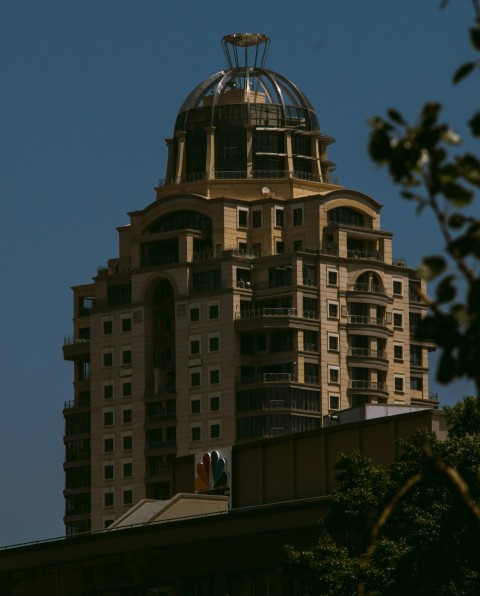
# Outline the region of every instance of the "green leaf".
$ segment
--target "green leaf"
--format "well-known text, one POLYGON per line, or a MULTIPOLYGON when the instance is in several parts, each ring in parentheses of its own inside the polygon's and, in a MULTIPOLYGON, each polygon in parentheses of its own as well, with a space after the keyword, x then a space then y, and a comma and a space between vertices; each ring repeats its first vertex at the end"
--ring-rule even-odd
POLYGON ((444 194, 451 202, 457 206, 462 206, 466 205, 470 203, 473 197, 473 192, 465 188, 459 184, 452 182, 448 182, 450 183, 444 184, 442 189, 444 194))
POLYGON ((472 72, 476 65, 476 62, 467 62, 460 66, 455 72, 453 78, 453 84, 457 84, 472 72))
POLYGON ((405 125, 405 121, 399 111, 395 109, 391 108, 387 110, 387 113, 390 119, 396 123, 400 125, 405 125))
POLYGON ((456 367, 456 363, 454 358, 450 352, 444 351, 441 356, 437 371, 437 379, 440 383, 444 384, 448 383, 452 381, 455 375, 456 367))
POLYGON ((480 51, 480 27, 477 26, 470 29, 470 40, 472 44, 475 49, 480 51))
POLYGON ((449 217, 448 221, 448 225, 449 227, 454 229, 458 229, 464 225, 466 221, 466 220, 465 216, 459 213, 454 213, 449 217))
POLYGON ((453 284, 454 276, 450 275, 443 280, 436 288, 437 302, 440 303, 444 303, 453 300, 456 294, 456 289, 453 284))
POLYGON ((470 127, 473 136, 480 136, 480 112, 476 112, 473 116, 469 121, 468 123, 470 127))
POLYGON ((431 280, 435 278, 439 275, 445 270, 446 266, 446 262, 444 258, 440 256, 432 256, 428 257, 425 257, 419 267, 418 270, 421 277, 427 280, 431 280))

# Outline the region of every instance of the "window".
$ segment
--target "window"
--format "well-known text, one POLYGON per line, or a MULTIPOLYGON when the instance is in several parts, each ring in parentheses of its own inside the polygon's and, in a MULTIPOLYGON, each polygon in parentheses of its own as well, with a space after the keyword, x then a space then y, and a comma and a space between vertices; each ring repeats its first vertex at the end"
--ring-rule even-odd
POLYGON ((397 328, 403 328, 403 313, 401 312, 395 312, 394 310, 393 315, 393 326, 397 328))
POLYGON ((262 352, 267 350, 267 334, 265 333, 258 333, 260 334, 256 334, 256 349, 258 352, 262 352))
POLYGON ((131 450, 133 445, 132 436, 130 435, 126 435, 128 436, 123 436, 122 441, 122 446, 123 450, 131 450))
POLYGON ((201 427, 197 426, 193 427, 191 427, 191 440, 193 441, 197 441, 201 440, 201 427))
POLYGON ((295 252, 301 252, 302 250, 302 240, 295 240, 293 243, 293 248, 295 252))
POLYGON ((283 208, 277 207, 275 209, 275 226, 278 227, 284 227, 284 212, 283 208))
POLYGON ((109 507, 114 505, 114 493, 112 492, 106 492, 108 493, 104 493, 104 505, 105 507, 109 507))
POLYGON ((340 406, 340 396, 335 394, 330 394, 329 397, 329 409, 334 410, 338 410, 340 406))
POLYGON ((103 425, 106 426, 112 426, 114 422, 114 416, 113 412, 104 412, 103 417, 103 425))
POLYGON ((237 207, 237 227, 242 228, 247 228, 248 226, 248 209, 237 207))
POLYGON ((210 384, 216 384, 220 383, 220 370, 218 369, 213 369, 215 370, 210 370, 209 374, 210 380, 210 384))
POLYGON ((130 382, 126 382, 122 384, 122 395, 123 397, 127 397, 132 395, 132 383, 130 382))
POLYGON ((238 249, 240 253, 245 254, 248 252, 247 243, 239 241, 238 244, 238 249))
POLYGON ((130 365, 132 361, 132 355, 131 350, 123 350, 122 353, 122 365, 130 365))
POLYGON ((123 463, 122 469, 123 475, 123 477, 131 477, 133 472, 132 462, 128 462, 127 463, 123 463))
POLYGON ((293 226, 303 226, 303 209, 304 208, 300 207, 298 208, 294 208, 292 214, 292 220, 293 226))
POLYGON ((103 321, 103 334, 105 335, 109 335, 113 333, 113 321, 111 320, 105 320, 107 321, 103 321))
POLYGON ((198 339, 193 339, 191 340, 190 341, 190 355, 195 355, 200 353, 200 340, 198 339))
POLYGON ((262 253, 262 244, 260 243, 253 243, 252 246, 252 250, 254 255, 258 257, 260 257, 262 253))
POLYGON ((110 480, 114 478, 114 465, 110 464, 104 466, 104 479, 106 480, 110 480))
POLYGON ((402 291, 402 281, 394 280, 393 281, 393 294, 397 296, 401 296, 403 292, 402 291))
POLYGON ((327 304, 328 319, 329 318, 334 319, 338 319, 338 303, 329 301, 327 304))
POLYGON ((400 376, 395 376, 394 379, 394 390, 397 392, 403 392, 404 388, 404 378, 400 376))
POLYGON ((329 332, 328 337, 328 350, 338 352, 339 350, 339 336, 336 334, 330 334, 329 332))
POLYGON ((262 225, 262 211, 257 209, 252 211, 252 227, 255 228, 260 228, 262 225))
POLYGON ((403 361, 403 345, 399 344, 394 344, 394 360, 403 361))
POLYGON ((219 351, 220 347, 220 340, 218 336, 214 336, 216 337, 211 337, 209 340, 209 350, 210 352, 219 351))
POLYGON ((337 270, 331 269, 327 269, 327 285, 332 286, 337 286, 338 284, 338 274, 337 270))
POLYGON ((216 396, 212 397, 210 397, 210 411, 219 411, 220 409, 220 397, 216 396))
POLYGON ((114 388, 112 384, 108 384, 103 386, 103 395, 104 399, 112 399, 114 396, 114 388))
POLYGON ((217 319, 219 316, 219 308, 218 304, 214 304, 209 306, 209 319, 217 319))
POLYGON ((124 505, 131 504, 133 501, 133 491, 131 490, 124 490, 123 493, 123 503, 124 505))
POLYGON ((131 423, 132 421, 132 410, 130 409, 126 409, 122 411, 122 419, 124 424, 131 423))
POLYGON ((421 346, 412 344, 411 346, 410 344, 410 364, 414 366, 422 366, 423 360, 423 350, 421 346))
POLYGON ((193 387, 197 387, 201 385, 201 373, 199 372, 194 372, 190 373, 190 386, 193 387))
POLYGON ((220 424, 218 423, 212 423, 214 424, 210 424, 210 437, 211 439, 215 439, 220 438, 220 424))
POLYGON ((199 307, 195 307, 190 309, 190 322, 196 322, 200 321, 200 311, 199 307))
POLYGON ((113 353, 111 352, 107 352, 103 354, 103 366, 105 367, 109 367, 113 366, 113 353))
POLYGON ((131 318, 129 317, 125 317, 127 318, 122 318, 121 322, 122 328, 122 332, 127 332, 131 331, 131 318))
POLYGON ((199 414, 201 411, 201 400, 199 399, 192 399, 191 402, 191 414, 199 414))
POLYGON ((104 439, 104 452, 106 453, 115 451, 114 450, 114 439, 112 438, 108 438, 104 439))
POLYGON ((339 368, 337 367, 330 367, 328 368, 329 378, 329 382, 332 383, 339 383, 339 368))
POLYGON ((275 244, 276 250, 276 254, 280 254, 284 253, 284 251, 285 245, 283 241, 279 241, 277 240, 275 244))
POLYGON ((410 386, 411 390, 418 391, 422 391, 423 389, 423 381, 421 377, 411 377, 410 384, 410 386))

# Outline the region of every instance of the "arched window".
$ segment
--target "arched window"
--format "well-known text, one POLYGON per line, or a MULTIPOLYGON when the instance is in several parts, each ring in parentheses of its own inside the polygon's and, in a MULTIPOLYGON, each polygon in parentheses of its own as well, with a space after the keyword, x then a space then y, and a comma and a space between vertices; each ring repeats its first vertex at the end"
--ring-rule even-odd
POLYGON ((150 227, 149 232, 151 234, 161 233, 186 229, 192 229, 200 231, 207 236, 210 237, 212 232, 212 219, 198 212, 189 210, 183 210, 170 213, 161 218, 150 227))
POLYGON ((341 224, 359 227, 365 227, 372 228, 371 220, 369 217, 356 210, 349 207, 338 207, 330 210, 328 213, 328 224, 341 224))

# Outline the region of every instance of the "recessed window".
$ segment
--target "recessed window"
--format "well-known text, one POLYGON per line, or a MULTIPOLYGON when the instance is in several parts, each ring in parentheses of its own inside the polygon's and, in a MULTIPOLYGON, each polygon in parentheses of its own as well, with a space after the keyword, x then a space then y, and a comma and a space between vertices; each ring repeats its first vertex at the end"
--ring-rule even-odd
POLYGON ((103 354, 103 366, 105 367, 109 367, 113 366, 113 353, 111 352, 107 352, 103 354))
POLYGON ((332 410, 338 410, 340 407, 340 396, 335 394, 330 394, 329 397, 329 409, 332 410))
POLYGON ((122 411, 122 419, 124 424, 131 423, 132 421, 132 410, 130 409, 126 409, 122 411))
POLYGON ((303 208, 299 207, 300 208, 294 208, 292 212, 292 220, 293 226, 303 226, 303 208))
POLYGON ((209 306, 209 319, 217 319, 219 316, 219 308, 218 304, 214 304, 209 306))
POLYGON ((338 311, 339 307, 337 302, 328 301, 327 306, 328 318, 333 319, 338 319, 338 311))
POLYGON ((196 322, 200 321, 200 309, 199 307, 195 307, 190 309, 190 322, 196 322))
POLYGON ((237 227, 242 228, 247 228, 248 226, 248 209, 243 209, 245 208, 238 207, 237 210, 237 227))
POLYGON ((112 464, 108 465, 105 465, 104 468, 104 479, 106 480, 110 480, 114 478, 114 465, 110 465, 112 464))
POLYGON ((339 350, 339 336, 336 334, 330 334, 329 332, 328 337, 328 350, 331 351, 338 352, 339 350))
POLYGON ((109 507, 114 505, 114 493, 112 492, 107 492, 109 493, 104 493, 104 505, 105 507, 109 507))
POLYGON ((220 397, 218 396, 212 396, 214 397, 210 397, 210 411, 219 411, 220 409, 220 397))
POLYGON ((112 399, 114 396, 114 388, 112 384, 108 384, 103 386, 103 395, 104 399, 112 399))
POLYGON ((213 369, 215 370, 210 370, 209 375, 210 380, 210 384, 216 384, 220 383, 220 370, 218 369, 213 369))
POLYGON ((423 381, 421 377, 411 377, 410 382, 410 386, 411 390, 418 391, 422 391, 423 389, 423 381))
POLYGON ((131 504, 133 501, 133 491, 131 490, 124 490, 123 493, 123 503, 124 505, 131 504))
POLYGON ((106 453, 115 451, 114 450, 114 439, 112 438, 108 438, 104 439, 104 452, 106 453))
POLYGON ((190 341, 190 355, 196 355, 200 353, 200 340, 198 339, 193 339, 191 340, 190 341))
POLYGON ((333 269, 327 269, 327 285, 332 286, 337 286, 338 284, 338 274, 337 270, 333 269))
POLYGON ((402 281, 394 280, 393 281, 393 294, 397 296, 401 296, 403 293, 403 286, 402 281))
POLYGON ((211 439, 215 439, 220 438, 220 424, 218 423, 212 423, 214 424, 210 424, 210 437, 211 439))
POLYGON ((253 254, 257 257, 260 257, 262 253, 262 244, 260 243, 253 243, 252 246, 252 250, 253 254))
POLYGON ((124 397, 128 397, 132 395, 132 383, 130 382, 124 382, 126 383, 122 383, 122 396, 124 397))
POLYGON ((331 367, 331 365, 328 369, 329 378, 329 382, 332 383, 339 383, 339 368, 337 367, 331 367))
POLYGON ((197 426, 191 428, 191 440, 193 441, 197 441, 201 440, 201 427, 197 426))
POLYGON ((210 352, 219 351, 220 347, 220 340, 218 336, 213 337, 209 338, 209 350, 210 352))
POLYGON ((258 209, 252 211, 252 227, 255 228, 260 228, 262 225, 262 211, 258 209))
POLYGON ((194 399, 192 400, 191 401, 191 414, 199 414, 201 411, 201 400, 199 399, 194 399))
POLYGON ((301 252, 302 250, 302 244, 303 246, 302 240, 295 240, 293 243, 293 248, 295 252, 301 252))
POLYGON ((122 328, 122 332, 127 332, 131 331, 132 324, 131 322, 131 318, 129 317, 125 317, 127 318, 122 318, 121 323, 122 328))
POLYGON ((131 477, 133 472, 132 462, 128 462, 127 463, 123 463, 122 469, 123 475, 123 477, 131 477))
POLYGON ((275 209, 275 226, 278 227, 284 227, 284 212, 283 208, 277 207, 275 209))
POLYGON ((190 374, 190 386, 192 387, 196 387, 200 386, 201 382, 201 373, 199 372, 193 372, 191 373, 190 374))
POLYGON ((282 241, 276 241, 275 245, 276 247, 276 254, 280 254, 284 253, 285 247, 285 243, 282 241))
POLYGON ((394 388, 396 392, 403 392, 404 390, 404 378, 400 376, 395 376, 394 379, 394 388))
POLYGON ((394 360, 401 361, 403 361, 403 345, 399 344, 394 344, 394 360))
POLYGON ((113 412, 104 412, 103 417, 103 425, 106 426, 112 426, 114 422, 114 416, 113 412))
POLYGON ((111 320, 105 320, 107 321, 103 321, 103 334, 105 335, 109 335, 113 333, 113 321, 111 320))
POLYGON ((397 328, 403 328, 403 313, 394 311, 393 314, 393 326, 397 328))
POLYGON ((132 354, 131 350, 123 350, 121 354, 122 354, 122 365, 130 365, 132 361, 132 354))
POLYGON ((122 441, 122 446, 123 450, 131 450, 133 445, 132 436, 130 435, 126 435, 128 436, 123 436, 122 441))
POLYGON ((238 242, 238 249, 241 254, 246 254, 248 251, 247 243, 243 242, 238 242))

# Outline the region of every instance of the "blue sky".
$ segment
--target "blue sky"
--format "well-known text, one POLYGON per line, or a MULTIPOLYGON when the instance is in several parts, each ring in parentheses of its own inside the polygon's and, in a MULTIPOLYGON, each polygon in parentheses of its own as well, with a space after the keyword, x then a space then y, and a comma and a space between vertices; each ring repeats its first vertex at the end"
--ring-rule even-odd
MULTIPOLYGON (((449 81, 457 65, 471 57, 466 31, 472 20, 471 2, 454 0, 441 12, 437 0, 363 0, 232 1, 84 0, 3 0, 0 9, 0 212, 4 225, 2 235, 2 337, 0 443, 3 488, 0 492, 0 546, 63 535, 62 403, 72 398, 72 365, 62 360, 63 335, 71 332, 72 304, 70 286, 89 282, 97 267, 118 254, 116 226, 128 223, 127 213, 153 202, 156 181, 165 175, 166 159, 165 138, 171 135, 177 111, 189 91, 202 80, 226 66, 220 42, 222 35, 235 32, 264 32, 272 38, 267 67, 288 77, 306 93, 317 111, 323 131, 338 140, 329 150, 341 184, 367 193, 383 204, 382 227, 394 233, 394 255, 406 257, 410 266, 417 265, 422 255, 435 253, 442 244, 430 217, 416 217, 412 205, 401 200, 385 173, 374 166, 367 157, 368 118, 394 105, 412 119, 426 99, 439 99, 445 104, 445 114, 461 133, 480 96, 477 76, 454 88, 449 81)), ((471 385, 460 382, 447 388, 431 383, 446 405, 473 391, 471 385)))

